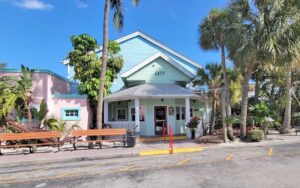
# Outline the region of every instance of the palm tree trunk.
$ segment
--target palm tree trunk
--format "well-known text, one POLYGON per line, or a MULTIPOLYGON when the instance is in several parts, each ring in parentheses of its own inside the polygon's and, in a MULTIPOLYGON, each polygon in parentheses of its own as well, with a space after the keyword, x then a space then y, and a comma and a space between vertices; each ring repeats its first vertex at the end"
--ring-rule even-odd
POLYGON ((254 101, 256 105, 258 103, 259 91, 259 83, 260 79, 259 81, 260 77, 259 79, 259 74, 260 73, 256 72, 255 77, 255 88, 254 101))
POLYGON ((30 107, 27 105, 26 106, 27 111, 28 125, 31 130, 32 126, 31 128, 32 122, 32 116, 30 107))
POLYGON ((225 144, 227 141, 227 126, 225 120, 226 112, 225 114, 226 108, 225 103, 226 97, 225 88, 223 85, 222 90, 221 100, 222 108, 222 117, 223 133, 223 140, 225 144))
POLYGON ((286 105, 284 119, 283 126, 281 130, 280 131, 281 134, 284 134, 289 133, 291 126, 291 106, 292 96, 291 98, 292 93, 291 76, 291 72, 290 68, 287 72, 286 89, 286 105))
POLYGON ((210 130, 210 134, 213 134, 215 129, 216 113, 216 108, 217 104, 216 101, 215 94, 213 94, 212 108, 211 117, 211 123, 210 130))
POLYGON ((108 39, 108 24, 109 16, 110 0, 105 0, 104 16, 103 31, 103 40, 102 59, 102 63, 100 75, 100 86, 98 94, 99 98, 98 97, 97 116, 97 128, 100 129, 102 128, 103 109, 103 100, 104 90, 105 78, 107 66, 107 57, 108 39))
POLYGON ((249 63, 247 68, 244 74, 243 84, 242 89, 242 94, 241 111, 241 120, 240 133, 241 139, 244 139, 246 136, 247 117, 248 105, 248 98, 249 86, 249 82, 252 72, 254 66, 256 62, 256 58, 252 58, 254 59, 249 63))
MULTIPOLYGON (((226 65, 225 58, 225 48, 223 44, 221 47, 221 63, 224 80, 224 84, 225 86, 224 90, 225 96, 225 108, 226 118, 231 117, 231 102, 230 91, 229 80, 228 78, 226 65)), ((234 139, 232 124, 228 124, 227 127, 227 133, 230 140, 233 141, 234 139)))
POLYGON ((229 82, 225 60, 225 48, 223 44, 221 47, 221 63, 224 80, 225 89, 224 93, 225 91, 225 97, 226 113, 226 117, 230 117, 231 115, 231 102, 230 97, 229 82))

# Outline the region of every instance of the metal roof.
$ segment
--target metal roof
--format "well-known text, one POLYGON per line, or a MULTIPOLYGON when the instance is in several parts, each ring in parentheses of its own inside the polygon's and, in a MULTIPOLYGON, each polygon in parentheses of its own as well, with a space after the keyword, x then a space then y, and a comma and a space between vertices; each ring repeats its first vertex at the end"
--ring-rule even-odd
POLYGON ((143 84, 135 86, 129 88, 125 88, 109 95, 103 99, 106 101, 108 101, 125 100, 137 98, 180 98, 187 97, 200 99, 204 99, 204 97, 195 93, 194 90, 174 84, 143 84))

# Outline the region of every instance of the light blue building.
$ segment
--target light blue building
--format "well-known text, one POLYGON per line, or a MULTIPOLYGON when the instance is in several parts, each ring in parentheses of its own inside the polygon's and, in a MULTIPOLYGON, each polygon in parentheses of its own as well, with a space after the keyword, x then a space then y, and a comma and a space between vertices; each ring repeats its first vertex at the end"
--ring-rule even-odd
MULTIPOLYGON (((137 126, 136 131, 143 136, 152 136, 161 135, 163 127, 168 125, 172 126, 173 134, 181 134, 185 133, 185 124, 189 122, 191 117, 196 115, 206 121, 208 111, 206 98, 196 93, 187 87, 188 83, 196 76, 197 70, 202 67, 195 62, 167 47, 156 40, 143 33, 138 31, 116 40, 120 44, 121 50, 121 54, 124 60, 124 65, 117 79, 111 88, 112 94, 104 98, 104 123, 109 124, 115 127, 131 128, 137 126)), ((68 72, 71 77, 72 74, 72 68, 68 66, 68 72)), ((101 49, 96 52, 101 54, 101 49)), ((169 132, 168 127, 165 131, 169 132)))

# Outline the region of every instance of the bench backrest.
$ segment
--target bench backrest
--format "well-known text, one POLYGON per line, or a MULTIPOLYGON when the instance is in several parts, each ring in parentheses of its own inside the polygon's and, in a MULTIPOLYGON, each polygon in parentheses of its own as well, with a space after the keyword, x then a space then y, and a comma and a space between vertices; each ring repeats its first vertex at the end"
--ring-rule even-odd
POLYGON ((15 140, 20 140, 35 139, 39 139, 54 138, 58 138, 62 135, 60 134, 62 133, 54 131, 51 131, 47 132, 39 132, 21 133, 1 133, 0 136, 0 141, 15 140))
POLYGON ((90 130, 76 130, 72 132, 72 134, 74 137, 87 136, 106 136, 121 135, 125 135, 126 133, 126 129, 92 129, 90 130))

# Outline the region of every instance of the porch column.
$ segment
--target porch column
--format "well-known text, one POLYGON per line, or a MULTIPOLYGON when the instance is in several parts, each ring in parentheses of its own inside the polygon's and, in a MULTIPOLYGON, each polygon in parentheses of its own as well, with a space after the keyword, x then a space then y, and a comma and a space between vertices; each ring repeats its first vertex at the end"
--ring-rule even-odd
POLYGON ((191 98, 187 97, 185 99, 185 117, 186 121, 185 124, 187 125, 190 121, 191 117, 190 119, 190 99, 191 98))
POLYGON ((140 132, 140 100, 141 99, 137 98, 135 100, 135 126, 137 126, 136 128, 136 132, 140 132))
POLYGON ((104 123, 108 123, 108 102, 106 101, 104 101, 104 123))

